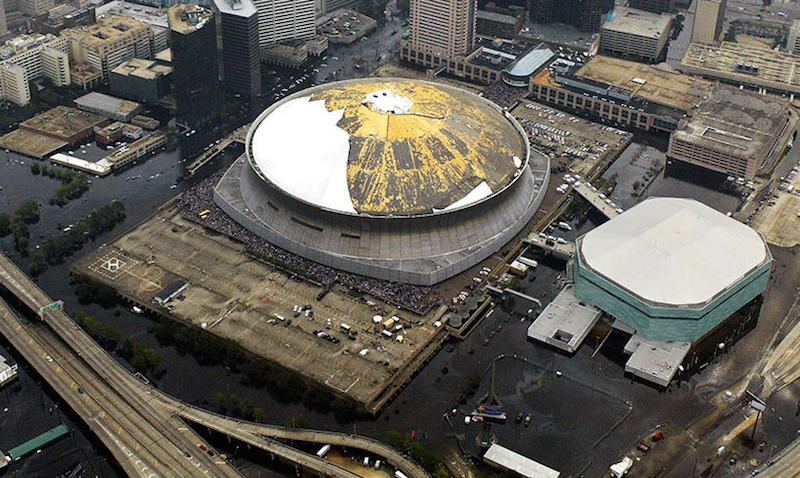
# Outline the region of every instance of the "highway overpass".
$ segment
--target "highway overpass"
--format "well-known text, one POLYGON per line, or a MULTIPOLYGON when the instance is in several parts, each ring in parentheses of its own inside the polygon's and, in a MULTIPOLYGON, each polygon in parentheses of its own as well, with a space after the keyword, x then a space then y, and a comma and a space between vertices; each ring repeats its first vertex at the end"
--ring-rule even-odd
POLYGON ((0 332, 84 421, 105 445, 128 475, 145 477, 174 476, 178 477, 197 476, 225 477, 242 475, 218 455, 211 457, 198 447, 205 441, 185 424, 184 419, 204 426, 271 453, 283 460, 325 475, 343 478, 355 478, 353 473, 325 460, 282 443, 280 439, 332 444, 363 450, 396 467, 410 478, 429 478, 427 473, 418 465, 390 447, 370 438, 326 431, 306 430, 244 422, 189 406, 140 381, 95 342, 25 274, 0 252, 0 283, 31 310, 40 314, 42 322, 26 323, 15 315, 5 302, 0 301, 0 332))

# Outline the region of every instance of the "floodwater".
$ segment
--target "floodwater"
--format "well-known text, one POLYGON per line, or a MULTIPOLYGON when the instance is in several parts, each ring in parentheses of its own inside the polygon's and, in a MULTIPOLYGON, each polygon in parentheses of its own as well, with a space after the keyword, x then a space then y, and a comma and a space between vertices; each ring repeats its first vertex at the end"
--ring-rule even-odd
MULTIPOLYGON (((217 393, 234 393, 265 410, 269 423, 284 424, 288 417, 301 417, 313 427, 363 434, 381 439, 388 430, 414 433, 425 446, 439 452, 456 448, 456 436, 464 436, 464 448, 475 452, 474 439, 480 429, 476 424, 465 426, 461 415, 444 419, 447 412, 468 413, 489 385, 484 375, 478 391, 460 404, 459 398, 469 381, 485 371, 500 354, 528 359, 503 358, 496 363, 496 392, 513 414, 509 423, 492 427, 500 443, 568 474, 576 473, 600 474, 626 444, 668 418, 684 424, 701 414, 706 407, 694 394, 694 386, 703 380, 702 374, 680 387, 663 393, 625 378, 619 357, 602 352, 593 357, 591 348, 585 346, 572 358, 526 340, 528 322, 515 313, 498 310, 461 343, 448 343, 377 418, 357 423, 339 423, 332 414, 322 414, 297 403, 281 403, 268 390, 243 386, 239 377, 220 366, 202 366, 193 357, 179 354, 173 347, 161 347, 147 330, 149 319, 124 309, 119 316, 93 305, 80 306, 67 280, 70 262, 147 217, 156 208, 181 191, 185 182, 176 183, 184 170, 180 150, 161 153, 121 173, 94 181, 85 196, 61 208, 46 204, 58 183, 50 178, 32 176, 29 167, 34 160, 12 153, 0 152, 0 208, 10 213, 27 198, 42 202, 41 221, 31 228, 32 247, 49 235, 85 216, 89 211, 116 199, 126 204, 127 218, 119 227, 88 244, 64 264, 51 267, 37 280, 52 297, 64 300, 68 310, 81 310, 94 315, 124 335, 149 345, 164 357, 167 372, 156 384, 166 392, 192 403, 211 406, 217 393), (528 428, 512 420, 520 411, 533 417, 528 428)), ((0 408, 9 407, 1 416, 0 448, 11 446, 64 420, 74 430, 69 437, 19 465, 12 465, 12 476, 37 476, 33 466, 46 471, 39 476, 55 476, 78 462, 100 476, 113 476, 102 447, 93 444, 84 432, 57 405, 59 400, 24 369, 18 387, 0 391, 0 408)), ((523 282, 523 291, 547 303, 557 291, 554 283, 565 267, 559 262, 540 261, 542 265, 523 282)), ((665 178, 661 172, 648 189, 648 194, 691 195, 707 202, 728 201, 720 193, 674 178, 665 178)), ((0 238, 0 247, 21 265, 26 261, 13 251, 13 238, 0 238)), ((584 233, 601 221, 591 219, 570 234, 584 233)), ((3 355, 19 360, 14 352, 2 351, 3 355)), ((622 198, 613 198, 626 205, 622 198)))

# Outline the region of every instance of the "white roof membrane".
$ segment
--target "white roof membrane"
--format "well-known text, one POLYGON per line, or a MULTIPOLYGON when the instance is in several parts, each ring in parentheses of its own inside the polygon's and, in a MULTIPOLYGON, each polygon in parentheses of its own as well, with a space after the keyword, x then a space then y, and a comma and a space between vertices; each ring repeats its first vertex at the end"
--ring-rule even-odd
POLYGON ((767 247, 760 235, 750 228, 697 201, 679 198, 652 198, 639 204, 586 234, 580 243, 580 252, 583 260, 591 269, 631 292, 648 301, 670 305, 699 304, 706 302, 736 282, 767 259, 767 247))
POLYGON ((252 155, 259 169, 278 187, 301 200, 334 210, 350 213, 356 213, 350 194, 347 178, 347 167, 350 147, 349 134, 337 126, 345 110, 327 111, 324 100, 313 100, 309 97, 301 97, 286 102, 266 117, 255 131, 252 140, 252 155), (303 125, 305 138, 298 137, 298 125, 303 125))

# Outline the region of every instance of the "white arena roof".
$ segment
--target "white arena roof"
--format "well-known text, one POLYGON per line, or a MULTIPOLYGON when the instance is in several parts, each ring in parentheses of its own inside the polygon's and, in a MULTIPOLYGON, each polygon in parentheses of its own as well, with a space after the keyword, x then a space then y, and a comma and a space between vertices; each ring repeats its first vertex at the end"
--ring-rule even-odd
POLYGON ((702 304, 709 301, 769 258, 766 244, 761 236, 751 228, 697 201, 679 198, 653 198, 644 201, 586 234, 579 243, 579 251, 582 261, 595 272, 645 300, 659 304, 676 305, 702 304))

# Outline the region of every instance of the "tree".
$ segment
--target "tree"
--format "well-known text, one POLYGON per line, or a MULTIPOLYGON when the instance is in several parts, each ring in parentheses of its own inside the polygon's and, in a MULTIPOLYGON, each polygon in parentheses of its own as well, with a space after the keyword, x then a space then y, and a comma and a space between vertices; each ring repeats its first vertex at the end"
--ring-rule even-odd
POLYGON ((7 213, 0 213, 0 237, 4 237, 12 232, 11 225, 11 221, 7 213))
POLYGON ((16 219, 18 219, 28 224, 34 224, 39 221, 39 205, 36 201, 32 200, 28 200, 23 203, 19 206, 15 212, 16 219))
POLYGON ((37 175, 41 174, 40 173, 40 168, 39 164, 34 162, 31 166, 31 170, 32 174, 37 175))

